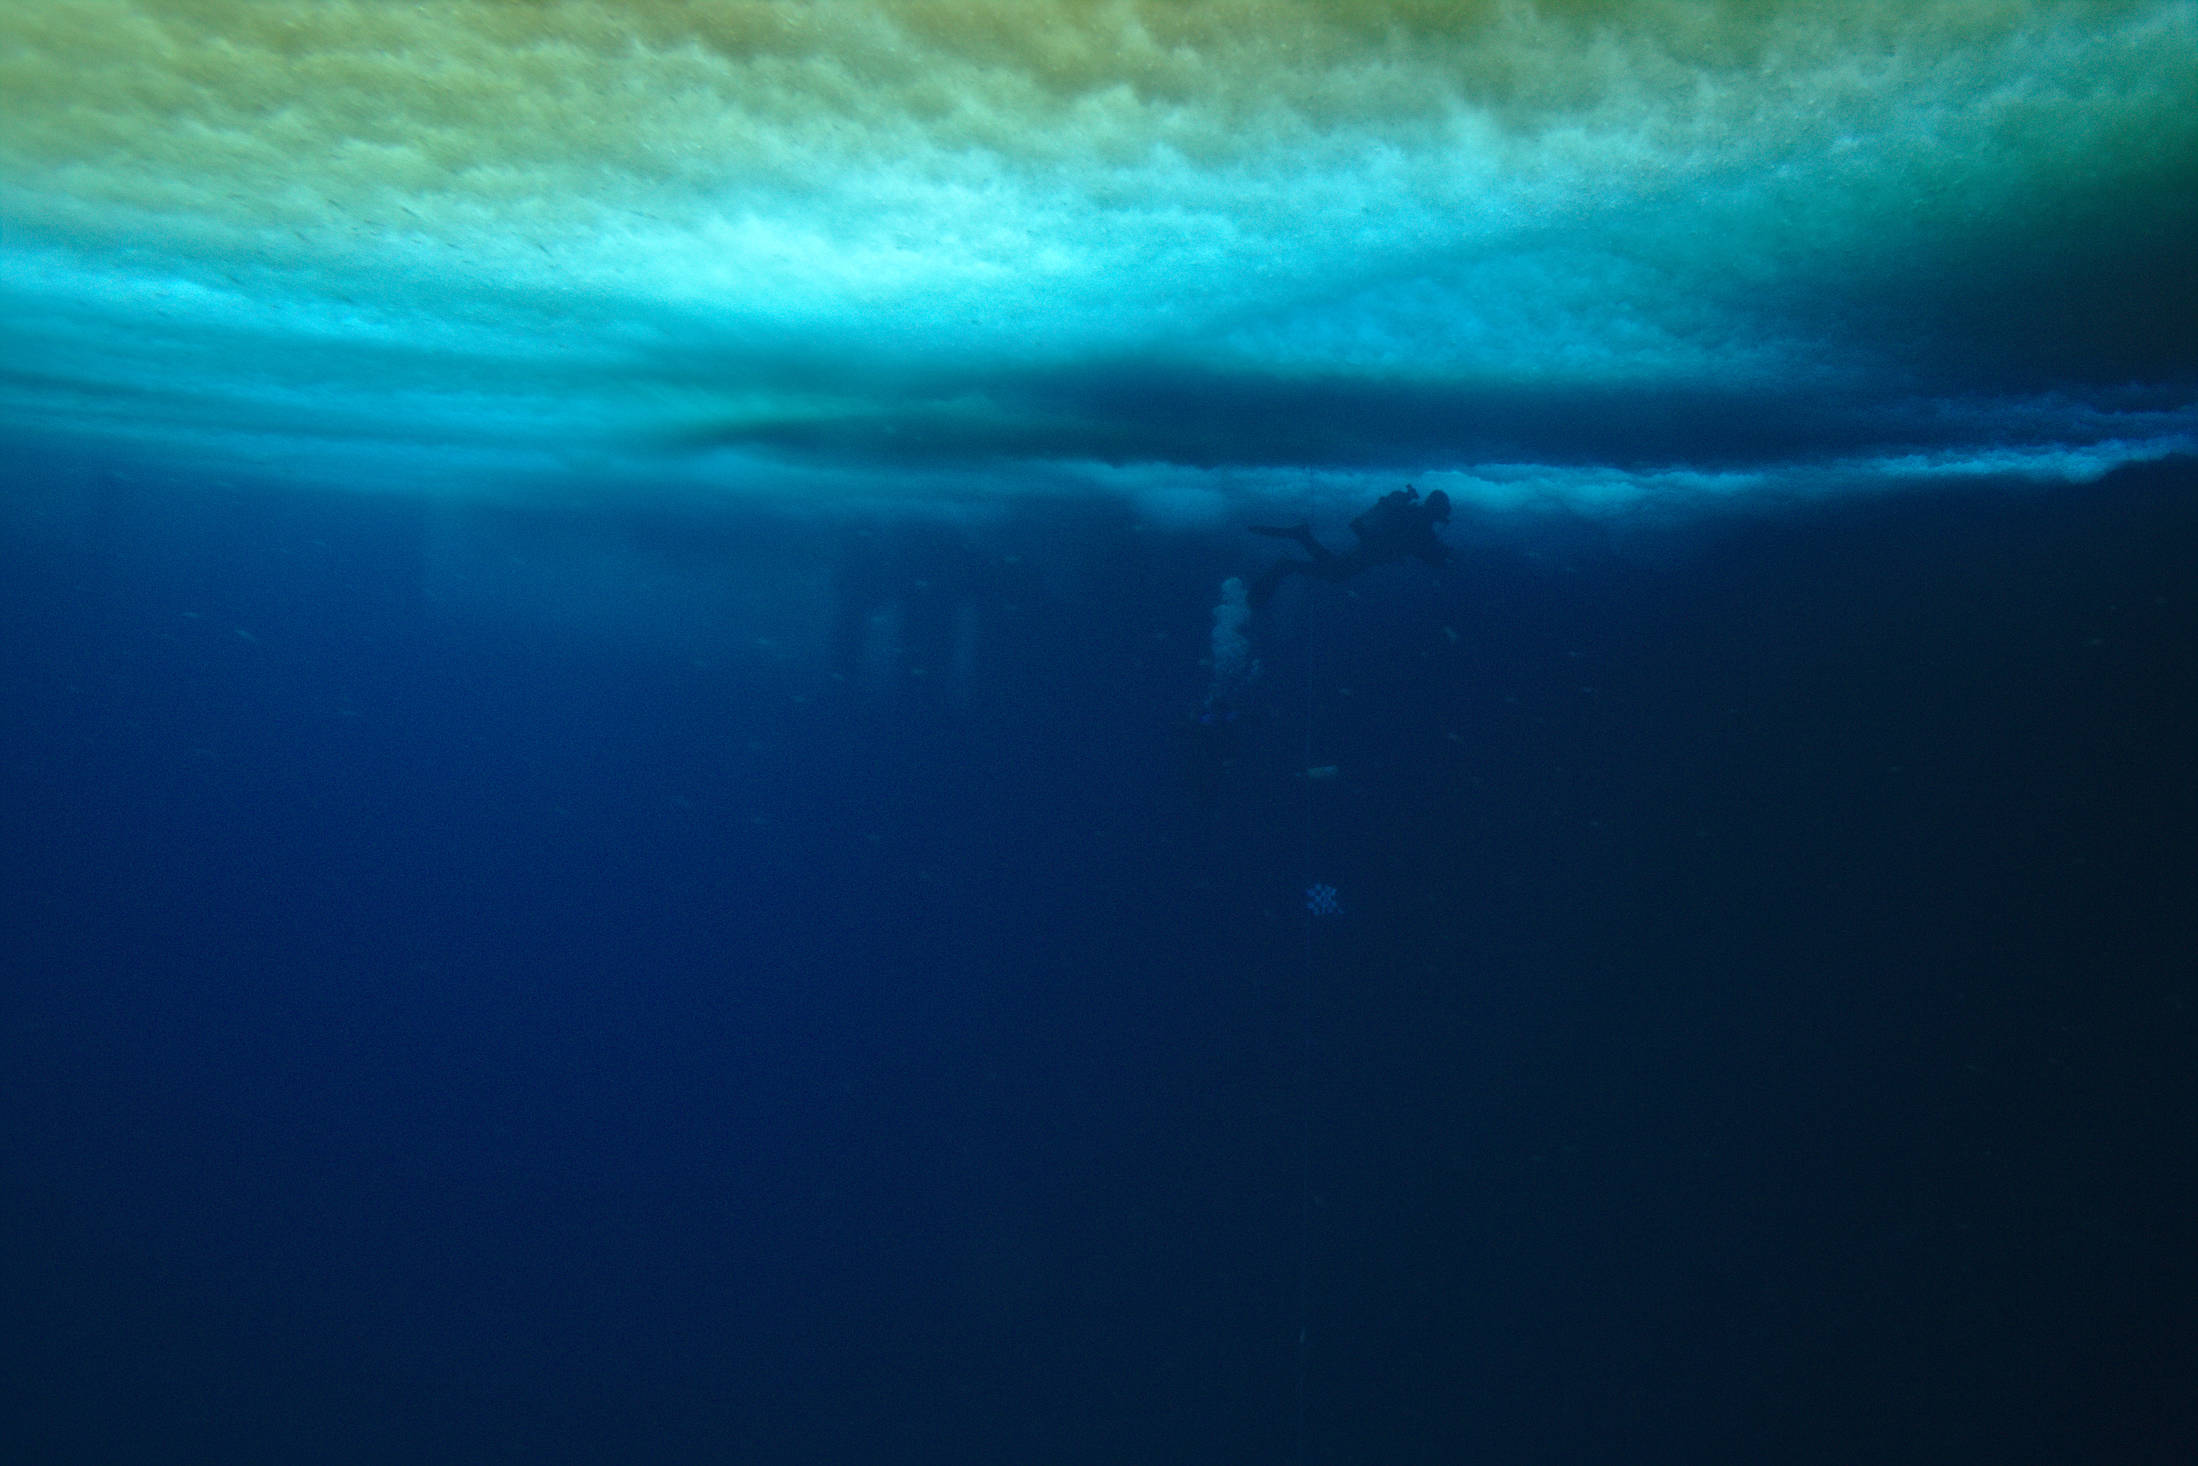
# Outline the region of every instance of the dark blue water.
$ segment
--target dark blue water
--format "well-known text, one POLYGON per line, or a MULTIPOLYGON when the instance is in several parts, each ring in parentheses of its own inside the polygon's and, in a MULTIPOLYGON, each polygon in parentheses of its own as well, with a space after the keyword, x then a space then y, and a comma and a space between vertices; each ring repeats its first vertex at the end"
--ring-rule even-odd
POLYGON ((211 484, 49 458, 19 467, 1 565, 0 1305, 12 1461, 1503 1462, 2187 1461, 2198 1442, 2198 475, 2182 461, 2050 493, 2010 487, 1757 511, 1680 526, 1458 522, 1453 566, 1289 588, 1254 630, 1265 668, 1226 747, 1193 730, 1216 585, 1264 562, 1272 542, 1141 527, 1109 505, 1044 505, 964 526, 812 519, 673 503, 521 510, 211 484), (1345 913, 1308 922, 1304 887, 1337 886, 1345 913))

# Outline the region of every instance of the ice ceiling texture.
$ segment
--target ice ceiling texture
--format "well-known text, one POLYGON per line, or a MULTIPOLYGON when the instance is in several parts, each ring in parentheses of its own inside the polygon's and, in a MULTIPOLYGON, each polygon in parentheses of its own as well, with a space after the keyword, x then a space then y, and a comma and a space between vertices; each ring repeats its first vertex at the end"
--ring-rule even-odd
POLYGON ((1979 471, 2077 478, 2193 444, 2198 248, 2198 6, 2183 0, 1891 0, 1830 6, 1750 0, 1199 0, 941 0, 937 3, 345 3, 329 0, 47 0, 0 10, 1 428, 426 487, 684 481, 809 502, 862 493, 939 500, 1098 487, 1192 514, 1319 476, 1345 498, 1404 473, 1470 501, 1605 504, 1979 471))

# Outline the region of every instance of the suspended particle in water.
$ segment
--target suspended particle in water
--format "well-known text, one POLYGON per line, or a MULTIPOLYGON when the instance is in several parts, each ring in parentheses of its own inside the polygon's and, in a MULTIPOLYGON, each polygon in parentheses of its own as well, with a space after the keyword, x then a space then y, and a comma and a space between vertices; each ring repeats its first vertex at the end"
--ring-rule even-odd
POLYGON ((1306 909, 1310 915, 1317 917, 1340 916, 1342 909, 1336 888, 1326 884, 1312 884, 1306 890, 1306 909))

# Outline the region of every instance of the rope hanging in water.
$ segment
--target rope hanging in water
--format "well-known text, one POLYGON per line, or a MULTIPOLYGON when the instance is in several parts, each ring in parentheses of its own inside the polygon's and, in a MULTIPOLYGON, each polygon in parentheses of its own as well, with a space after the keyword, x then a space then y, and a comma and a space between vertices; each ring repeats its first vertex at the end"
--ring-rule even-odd
MULTIPOLYGON (((1335 887, 1314 878, 1317 782, 1312 776, 1316 698, 1316 627, 1310 613, 1306 622, 1304 646, 1305 675, 1302 762, 1305 801, 1303 865, 1306 899, 1301 917, 1303 962, 1299 1070, 1300 1106, 1300 1226, 1297 1290, 1297 1329, 1294 1397, 1296 1460, 1304 1466, 1308 1447, 1308 1404, 1314 1216, 1313 1113, 1314 1020, 1316 989, 1314 924, 1341 911, 1335 887)), ((1306 521, 1310 522, 1315 490, 1308 477, 1306 521)))

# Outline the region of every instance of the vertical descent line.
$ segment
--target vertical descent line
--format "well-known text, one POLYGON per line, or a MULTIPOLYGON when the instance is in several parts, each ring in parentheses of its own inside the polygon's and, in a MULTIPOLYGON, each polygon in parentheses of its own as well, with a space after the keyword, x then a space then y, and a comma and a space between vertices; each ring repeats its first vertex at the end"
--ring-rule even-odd
MULTIPOLYGON (((1314 1192, 1313 1187, 1313 1089, 1315 966, 1314 925, 1318 918, 1309 895, 1315 882, 1316 792, 1313 776, 1317 627, 1309 594, 1304 647, 1305 677, 1302 759, 1300 772, 1305 794, 1301 916, 1303 966, 1300 1015, 1299 1075, 1300 1123, 1299 1145, 1300 1195, 1295 1401, 1295 1441, 1297 1466, 1306 1466, 1308 1445, 1308 1407, 1314 1192)), ((1312 477, 1308 474, 1305 522, 1310 523, 1315 494, 1312 477)))

